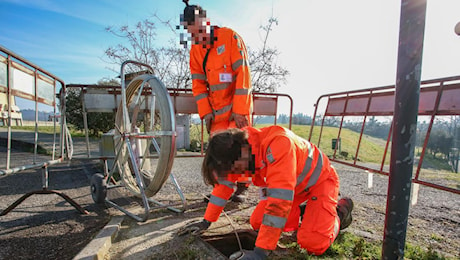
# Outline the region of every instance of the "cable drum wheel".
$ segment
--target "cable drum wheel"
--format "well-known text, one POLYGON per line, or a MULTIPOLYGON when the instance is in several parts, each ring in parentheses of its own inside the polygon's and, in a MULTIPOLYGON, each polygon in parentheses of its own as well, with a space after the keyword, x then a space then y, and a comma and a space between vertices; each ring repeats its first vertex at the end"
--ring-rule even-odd
POLYGON ((142 185, 145 191, 145 195, 148 197, 155 195, 161 188, 168 178, 172 167, 175 151, 175 123, 172 102, 165 86, 156 76, 148 74, 144 74, 133 79, 126 88, 126 106, 124 109, 122 101, 117 110, 115 121, 115 129, 114 140, 116 157, 121 180, 125 187, 136 196, 140 196, 140 188, 136 181, 135 172, 135 166, 137 166, 138 172, 142 179, 142 185), (128 143, 131 147, 132 153, 128 147, 128 143))

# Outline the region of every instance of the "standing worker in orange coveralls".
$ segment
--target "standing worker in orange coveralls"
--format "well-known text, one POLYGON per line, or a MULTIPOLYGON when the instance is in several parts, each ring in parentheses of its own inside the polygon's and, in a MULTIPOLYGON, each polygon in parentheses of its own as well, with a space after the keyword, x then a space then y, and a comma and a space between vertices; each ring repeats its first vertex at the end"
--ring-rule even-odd
MULTIPOLYGON (((189 5, 187 0, 183 0, 187 5, 181 18, 181 23, 191 35, 192 46, 190 52, 190 68, 192 76, 192 89, 197 105, 200 118, 205 121, 207 131, 212 135, 217 131, 235 127, 240 128, 251 125, 250 118, 252 110, 251 78, 246 47, 241 37, 231 29, 223 27, 211 26, 205 10, 196 5, 189 5)), ((235 193, 231 199, 236 202, 244 202, 248 184, 247 178, 240 178, 235 193)))
POLYGON ((249 127, 241 129, 231 129, 215 134, 211 139, 202 166, 202 172, 205 183, 214 186, 211 198, 202 221, 185 226, 179 233, 199 232, 207 229, 211 223, 217 221, 233 190, 233 179, 242 174, 251 178, 254 185, 261 187, 261 199, 250 217, 250 225, 258 232, 254 251, 237 252, 243 255, 239 259, 265 259, 270 251, 276 248, 281 232, 297 230, 297 243, 311 254, 320 255, 326 251, 338 235, 339 231, 349 226, 352 220, 353 201, 349 198, 343 198, 338 201, 339 181, 336 171, 330 164, 328 157, 314 145, 296 135, 289 130, 279 126, 271 126, 260 129, 249 127))

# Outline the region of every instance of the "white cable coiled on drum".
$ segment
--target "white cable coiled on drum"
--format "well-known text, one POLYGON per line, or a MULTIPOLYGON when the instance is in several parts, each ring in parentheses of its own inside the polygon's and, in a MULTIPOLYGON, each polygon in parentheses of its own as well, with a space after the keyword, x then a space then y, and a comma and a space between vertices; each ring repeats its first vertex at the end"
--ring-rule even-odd
POLYGON ((124 186, 134 194, 139 196, 140 191, 135 179, 133 162, 137 164, 145 184, 145 191, 147 198, 155 195, 161 188, 169 176, 173 162, 175 151, 175 127, 174 112, 171 100, 166 88, 162 82, 154 75, 144 74, 133 79, 126 88, 126 110, 128 113, 124 116, 123 102, 120 102, 115 119, 115 130, 114 141, 116 154, 120 151, 117 162, 120 172, 120 176, 124 186), (139 154, 133 153, 135 158, 131 158, 126 143, 123 139, 123 133, 132 134, 136 133, 137 121, 143 116, 144 129, 140 129, 139 136, 144 136, 144 138, 130 137, 133 149, 139 151, 139 154), (147 120, 145 109, 142 113, 141 105, 147 105, 151 112, 150 114, 153 119, 147 120), (150 90, 152 95, 144 96, 150 90), (154 135, 156 138, 145 138, 154 135), (139 144, 144 147, 139 150, 139 144), (146 125, 151 129, 146 130, 146 125), (156 158, 145 158, 152 156, 156 158), (145 93, 141 96, 139 93, 145 93), (119 146, 123 146, 122 150, 119 146))

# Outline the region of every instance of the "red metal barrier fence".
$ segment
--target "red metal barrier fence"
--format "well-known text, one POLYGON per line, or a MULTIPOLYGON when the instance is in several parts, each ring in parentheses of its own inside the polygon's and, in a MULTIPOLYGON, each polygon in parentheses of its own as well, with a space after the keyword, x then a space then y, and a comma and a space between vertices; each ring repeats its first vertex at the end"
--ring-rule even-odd
MULTIPOLYGON (((343 164, 363 169, 368 171, 385 175, 389 175, 389 148, 391 144, 391 137, 393 123, 395 86, 388 86, 328 94, 318 97, 308 140, 320 146, 322 140, 324 128, 332 119, 336 119, 337 135, 333 137, 331 160, 343 164), (374 118, 388 120, 388 134, 384 146, 384 150, 379 164, 368 164, 360 161, 360 150, 366 126, 374 118), (354 120, 355 124, 361 124, 359 135, 358 139, 353 142, 356 146, 343 147, 341 140, 341 135, 344 125, 350 120, 354 120), (326 104, 323 112, 318 111, 320 105, 324 105, 323 100, 326 99, 326 104), (319 130, 314 125, 320 121, 319 130), (351 161, 346 159, 351 152, 351 161), (317 139, 313 138, 313 134, 317 135, 317 139), (344 148, 348 151, 343 152, 344 148)), ((426 135, 420 137, 423 143, 414 176, 411 182, 455 193, 460 195, 459 183, 451 183, 447 180, 436 181, 435 179, 423 181, 421 177, 423 160, 427 152, 427 146, 435 121, 445 116, 460 116, 460 76, 449 77, 423 81, 421 83, 418 114, 420 124, 420 118, 426 118, 430 121, 426 127, 426 135)), ((458 136, 454 136, 454 146, 459 144, 458 136)), ((421 134, 422 130, 416 133, 421 134)), ((326 151, 331 150, 325 147, 326 151)), ((458 147, 454 147, 458 152, 458 147)), ((458 162, 458 153, 456 153, 457 158, 458 162)))
MULTIPOLYGON (((110 86, 83 84, 69 84, 65 87, 70 90, 75 89, 79 89, 83 95, 81 95, 83 111, 82 115, 87 127, 87 113, 96 112, 100 112, 115 113, 121 100, 121 91, 120 86, 110 86)), ((288 94, 274 93, 252 93, 254 103, 252 117, 257 116, 274 116, 276 125, 276 118, 278 114, 279 99, 284 98, 288 100, 290 105, 289 112, 289 130, 292 124, 293 102, 292 98, 288 94)), ((184 114, 189 115, 198 114, 198 110, 191 89, 168 88, 175 115, 184 114)), ((147 99, 150 94, 150 90, 147 86, 143 91, 142 96, 147 99)), ((203 147, 204 140, 203 133, 203 123, 201 126, 201 150, 203 147)), ((87 143, 87 156, 90 157, 91 151, 87 143)), ((140 109, 149 113, 149 107, 144 107, 140 109)), ((88 130, 86 129, 88 143, 88 130)), ((204 155, 202 149, 200 156, 204 155)))

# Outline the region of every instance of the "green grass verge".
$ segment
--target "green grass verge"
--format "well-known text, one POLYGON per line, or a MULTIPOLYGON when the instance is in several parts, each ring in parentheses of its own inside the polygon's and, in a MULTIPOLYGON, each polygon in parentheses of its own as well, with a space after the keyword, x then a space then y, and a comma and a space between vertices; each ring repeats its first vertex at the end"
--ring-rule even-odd
MULTIPOLYGON (((282 241, 279 242, 286 247, 288 251, 282 254, 275 254, 268 259, 284 259, 288 260, 293 259, 381 259, 382 255, 382 241, 370 241, 349 232, 340 232, 336 240, 324 254, 320 256, 316 256, 308 255, 306 251, 300 248, 296 242, 282 241)), ((406 243, 404 259, 425 260, 450 259, 455 259, 453 258, 448 258, 436 252, 430 248, 426 249, 406 243)))
MULTIPOLYGON (((39 126, 38 128, 38 132, 40 133, 53 134, 54 132, 59 133, 60 133, 60 127, 58 124, 55 129, 54 126, 39 126)), ((74 137, 85 137, 85 135, 84 131, 78 130, 74 127, 72 125, 68 125, 69 130, 73 138, 74 137)), ((11 126, 12 130, 19 130, 30 131, 35 132, 35 126, 11 126)), ((6 126, 2 126, 2 128, 7 128, 6 126)))
MULTIPOLYGON (((382 255, 382 241, 370 241, 346 231, 339 233, 338 237, 330 247, 323 255, 319 256, 310 255, 295 242, 290 238, 281 239, 278 243, 286 249, 278 249, 270 254, 268 260, 298 260, 303 259, 307 260, 322 259, 381 259, 382 255)), ((404 254, 404 259, 411 260, 452 260, 456 258, 446 257, 436 252, 430 248, 426 249, 406 243, 404 254)), ((203 259, 201 250, 193 247, 194 237, 192 237, 183 243, 174 254, 179 259, 203 259)))

